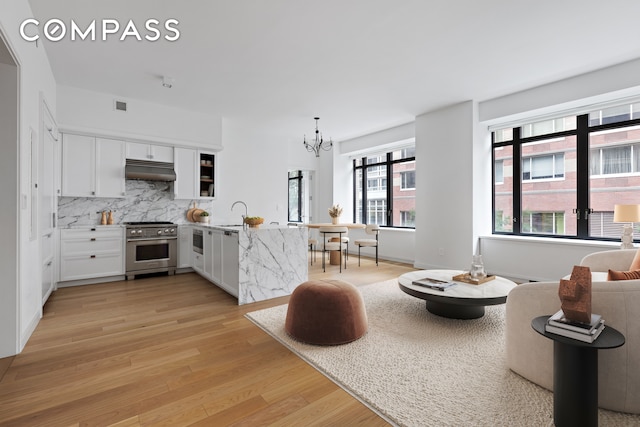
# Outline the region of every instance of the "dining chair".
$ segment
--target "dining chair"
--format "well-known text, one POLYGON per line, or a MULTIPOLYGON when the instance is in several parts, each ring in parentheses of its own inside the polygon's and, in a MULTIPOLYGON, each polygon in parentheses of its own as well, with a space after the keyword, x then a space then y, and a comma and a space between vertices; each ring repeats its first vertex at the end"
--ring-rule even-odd
POLYGON ((310 260, 310 264, 313 265, 313 262, 316 261, 317 248, 318 242, 318 238, 317 240, 313 234, 312 236, 312 231, 313 230, 309 229, 308 246, 309 246, 310 256, 309 255, 310 260))
MULTIPOLYGON (((335 251, 339 251, 340 257, 340 273, 342 270, 342 259, 343 243, 342 238, 348 231, 347 227, 335 226, 328 226, 324 227, 320 227, 318 232, 322 234, 323 245, 322 258, 323 271, 326 272, 326 267, 325 256, 326 252, 335 251), (338 241, 331 241, 328 239, 333 239, 334 237, 338 241)), ((345 258, 345 269, 347 268, 346 263, 346 255, 345 258)))
POLYGON ((365 233, 369 235, 375 235, 375 239, 367 238, 355 240, 354 242, 358 247, 358 264, 360 267, 360 253, 361 247, 375 247, 376 255, 376 265, 378 265, 378 254, 379 234, 380 226, 376 224, 367 224, 365 228, 365 233))

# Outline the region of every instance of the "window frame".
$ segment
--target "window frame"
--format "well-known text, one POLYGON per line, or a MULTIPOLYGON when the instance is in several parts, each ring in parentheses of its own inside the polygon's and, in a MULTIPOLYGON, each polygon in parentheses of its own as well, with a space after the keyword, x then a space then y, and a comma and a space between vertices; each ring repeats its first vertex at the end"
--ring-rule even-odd
MULTIPOLYGON (((619 146, 631 146, 631 173, 591 175, 590 166, 590 158, 592 149, 590 145, 590 136, 596 133, 609 130, 614 131, 640 125, 640 118, 596 124, 589 120, 594 110, 576 115, 576 128, 552 133, 522 137, 522 128, 528 124, 507 128, 497 129, 491 132, 492 188, 492 234, 499 235, 510 235, 534 237, 607 241, 619 241, 619 238, 594 236, 590 236, 589 215, 593 212, 589 205, 590 199, 590 178, 605 178, 621 176, 640 176, 640 165, 633 166, 634 157, 633 150, 640 147, 640 141, 633 140, 624 142, 619 146), (522 146, 529 143, 564 137, 576 137, 576 206, 573 212, 577 214, 577 220, 576 235, 563 235, 522 232, 522 184, 546 181, 555 181, 565 179, 567 171, 563 171, 563 177, 525 180, 523 176, 523 167, 522 146), (512 193, 513 226, 511 231, 496 230, 496 184, 504 184, 504 163, 501 183, 496 181, 496 163, 503 159, 496 159, 496 147, 512 147, 513 168, 512 173, 512 193), (506 139, 503 135, 510 135, 512 139, 506 139), (633 171, 634 166, 638 171, 633 171)), ((565 228, 569 219, 565 214, 564 224, 565 228)), ((598 151, 608 147, 597 147, 598 151)), ((545 155, 554 155, 557 153, 545 153, 545 155)), ((600 163, 600 171, 604 170, 600 163)), ((550 120, 555 120, 563 117, 558 117, 550 120)), ((633 241, 638 242, 638 238, 633 241)))
MULTIPOLYGON (((385 218, 385 225, 380 225, 381 227, 392 228, 415 229, 415 225, 411 227, 393 224, 393 176, 394 170, 393 166, 397 164, 415 162, 415 155, 393 160, 393 153, 399 149, 379 154, 371 153, 367 156, 352 159, 353 169, 353 213, 352 215, 354 223, 369 224, 368 205, 369 199, 367 195, 369 189, 367 176, 369 170, 382 169, 381 166, 386 166, 386 173, 378 178, 386 180, 385 197, 386 212, 384 216, 385 218), (362 207, 361 218, 358 218, 358 171, 361 171, 360 176, 362 192, 362 207), (383 158, 379 161, 368 163, 367 161, 376 156, 383 158)), ((401 148, 402 155, 405 155, 408 148, 401 148)), ((414 192, 415 188, 400 189, 414 192)), ((411 149, 415 151, 415 147, 412 145, 411 149)), ((415 175, 415 167, 413 171, 415 175)))
POLYGON ((294 171, 289 171, 288 174, 288 212, 287 214, 288 222, 295 222, 302 223, 302 215, 303 205, 302 201, 303 185, 303 174, 302 170, 298 170, 294 171), (297 191, 298 189, 297 198, 297 207, 298 215, 296 219, 291 219, 291 198, 289 197, 289 193, 291 189, 291 181, 297 181, 297 191), (291 176, 291 172, 297 172, 296 176, 291 176))

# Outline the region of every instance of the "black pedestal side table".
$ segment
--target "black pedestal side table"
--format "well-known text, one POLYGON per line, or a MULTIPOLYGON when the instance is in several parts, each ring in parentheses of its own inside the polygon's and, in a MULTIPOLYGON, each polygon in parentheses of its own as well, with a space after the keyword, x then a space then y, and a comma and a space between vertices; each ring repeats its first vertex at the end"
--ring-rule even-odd
POLYGON ((532 326, 535 331, 554 341, 554 422, 556 427, 577 426, 584 427, 598 425, 598 350, 616 348, 624 345, 625 341, 624 335, 610 326, 606 326, 598 338, 592 343, 588 343, 544 331, 549 316, 540 316, 532 320, 532 326))

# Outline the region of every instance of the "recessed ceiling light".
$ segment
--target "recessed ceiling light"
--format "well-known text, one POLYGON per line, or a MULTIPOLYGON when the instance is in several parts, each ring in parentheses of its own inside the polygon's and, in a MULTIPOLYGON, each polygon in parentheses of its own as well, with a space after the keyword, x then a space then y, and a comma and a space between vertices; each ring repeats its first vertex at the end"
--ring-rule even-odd
POLYGON ((168 88, 172 88, 174 80, 173 78, 165 76, 163 76, 162 81, 162 83, 163 87, 168 88))

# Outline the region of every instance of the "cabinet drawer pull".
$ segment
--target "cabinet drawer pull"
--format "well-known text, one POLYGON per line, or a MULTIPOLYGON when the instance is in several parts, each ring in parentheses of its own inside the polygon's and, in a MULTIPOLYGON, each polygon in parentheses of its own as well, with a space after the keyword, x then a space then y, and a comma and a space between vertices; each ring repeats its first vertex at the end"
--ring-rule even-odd
POLYGON ((96 228, 91 228, 90 231, 96 231, 96 228))
POLYGON ((91 238, 90 241, 96 241, 96 238, 91 238))
POLYGON ((92 259, 96 258, 96 255, 91 255, 90 258, 92 259))

